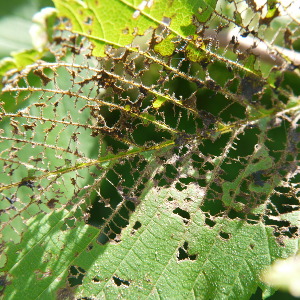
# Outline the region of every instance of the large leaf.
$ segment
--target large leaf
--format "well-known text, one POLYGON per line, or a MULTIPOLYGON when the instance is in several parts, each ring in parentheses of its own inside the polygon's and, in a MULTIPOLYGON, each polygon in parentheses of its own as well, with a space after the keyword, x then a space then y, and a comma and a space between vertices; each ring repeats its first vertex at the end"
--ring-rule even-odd
POLYGON ((270 3, 261 8, 251 5, 211 1, 65 1, 55 0, 60 18, 47 59, 30 63, 22 70, 12 69, 4 74, 2 95, 0 160, 3 171, 0 189, 3 200, 1 204, 1 228, 4 253, 1 262, 4 299, 33 299, 114 298, 221 299, 247 299, 260 287, 267 297, 272 291, 260 280, 261 271, 278 258, 285 258, 297 252, 299 219, 299 86, 299 72, 295 66, 298 55, 293 49, 293 41, 300 37, 296 18, 279 19, 287 10, 270 3))

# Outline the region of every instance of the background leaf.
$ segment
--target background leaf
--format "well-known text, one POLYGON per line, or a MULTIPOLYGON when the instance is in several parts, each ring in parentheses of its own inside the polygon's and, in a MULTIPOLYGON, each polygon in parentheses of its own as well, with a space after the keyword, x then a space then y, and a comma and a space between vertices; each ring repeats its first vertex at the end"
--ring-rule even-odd
POLYGON ((49 0, 30 0, 32 1, 25 0, 21 2, 17 0, 13 0, 11 1, 6 1, 1 4, 0 21, 1 34, 0 35, 0 58, 4 57, 9 56, 12 51, 17 51, 27 49, 32 49, 32 44, 31 39, 29 33, 30 26, 32 25, 32 16, 43 7, 48 6, 53 6, 53 2, 49 0))

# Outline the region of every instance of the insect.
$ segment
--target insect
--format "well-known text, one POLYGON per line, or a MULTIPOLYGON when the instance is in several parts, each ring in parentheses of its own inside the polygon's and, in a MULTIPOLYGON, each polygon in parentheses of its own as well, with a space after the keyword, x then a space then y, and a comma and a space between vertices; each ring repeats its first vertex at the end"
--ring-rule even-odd
POLYGON ((6 196, 5 197, 9 202, 12 206, 15 201, 16 203, 16 200, 14 200, 6 196))
POLYGON ((241 33, 241 37, 247 37, 249 34, 256 35, 256 33, 253 29, 252 31, 247 31, 242 34, 241 33))
POLYGON ((18 185, 18 187, 25 186, 26 186, 32 189, 33 191, 34 186, 34 182, 31 180, 24 180, 23 178, 22 182, 18 185))
MULTIPOLYGON (((35 188, 34 181, 31 180, 27 178, 23 178, 21 182, 19 183, 18 188, 22 186, 26 186, 32 189, 33 190, 34 186, 35 188)), ((11 205, 12 206, 9 208, 14 208, 13 204, 17 201, 17 198, 15 199, 3 195, 5 198, 11 205)))

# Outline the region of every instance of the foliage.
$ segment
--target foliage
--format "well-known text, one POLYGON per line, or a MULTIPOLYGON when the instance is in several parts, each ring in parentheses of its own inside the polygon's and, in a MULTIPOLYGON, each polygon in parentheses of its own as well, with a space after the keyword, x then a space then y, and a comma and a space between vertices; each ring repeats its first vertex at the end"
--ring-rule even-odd
POLYGON ((17 51, 23 48, 28 48, 32 46, 29 31, 32 24, 31 20, 33 15, 43 7, 48 6, 52 4, 51 0, 12 0, 8 1, 2 1, 1 5, 0 18, 0 58, 4 57, 9 56, 12 51, 17 51))
POLYGON ((253 2, 181 0, 167 1, 104 0, 68 1, 54 0, 59 19, 49 44, 49 51, 41 58, 32 56, 25 62, 28 52, 19 55, 20 64, 2 63, 1 128, 0 161, 2 170, 0 190, 2 196, 1 209, 2 256, 1 261, 4 299, 114 299, 118 298, 217 299, 248 299, 260 286, 266 298, 273 290, 260 280, 261 271, 277 259, 291 256, 298 251, 299 213, 299 149, 300 135, 298 125, 300 106, 298 56, 294 50, 299 40, 299 21, 282 4, 271 1, 260 7, 253 2))

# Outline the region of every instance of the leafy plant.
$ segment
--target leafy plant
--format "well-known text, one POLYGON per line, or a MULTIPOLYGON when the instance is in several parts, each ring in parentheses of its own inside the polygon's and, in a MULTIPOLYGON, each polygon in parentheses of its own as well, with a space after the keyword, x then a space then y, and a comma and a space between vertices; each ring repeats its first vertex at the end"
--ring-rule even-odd
POLYGON ((253 1, 146 1, 103 0, 73 1, 54 0, 59 18, 47 51, 35 51, 28 61, 28 52, 21 53, 16 60, 2 63, 1 154, 1 206, 2 258, 2 281, 4 299, 114 299, 118 298, 217 299, 248 299, 260 286, 266 298, 274 291, 260 280, 260 272, 277 259, 294 255, 298 250, 299 204, 299 84, 299 54, 293 50, 299 46, 299 21, 284 5, 272 0, 260 7, 253 1))

